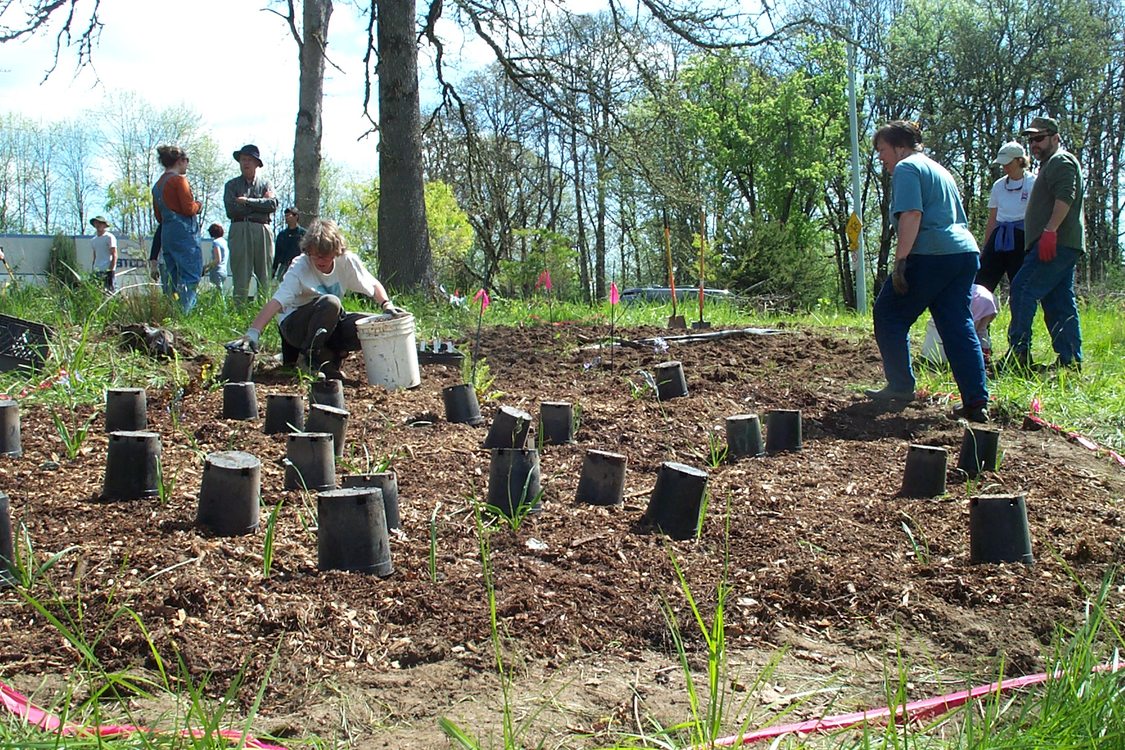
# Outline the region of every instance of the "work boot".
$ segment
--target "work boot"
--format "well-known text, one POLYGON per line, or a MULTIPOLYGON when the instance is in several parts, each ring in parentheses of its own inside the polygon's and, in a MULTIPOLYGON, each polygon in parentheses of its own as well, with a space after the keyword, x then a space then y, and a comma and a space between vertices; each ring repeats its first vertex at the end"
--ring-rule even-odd
POLYGON ((324 374, 325 378, 331 380, 340 380, 342 381, 347 379, 346 373, 342 369, 342 363, 346 355, 335 354, 329 357, 320 367, 320 372, 324 374))
POLYGON ((970 422, 979 423, 985 423, 989 422, 989 415, 986 406, 968 407, 961 405, 953 409, 953 417, 960 419, 964 419, 970 422))
POLYGON ((880 389, 865 389, 864 394, 871 400, 888 402, 893 401, 903 401, 908 402, 914 400, 915 396, 914 391, 909 391, 897 390, 888 385, 880 389))
POLYGON ((996 363, 996 373, 1001 374, 1010 373, 1020 375, 1027 375, 1033 372, 1033 364, 1029 351, 1010 350, 996 363))

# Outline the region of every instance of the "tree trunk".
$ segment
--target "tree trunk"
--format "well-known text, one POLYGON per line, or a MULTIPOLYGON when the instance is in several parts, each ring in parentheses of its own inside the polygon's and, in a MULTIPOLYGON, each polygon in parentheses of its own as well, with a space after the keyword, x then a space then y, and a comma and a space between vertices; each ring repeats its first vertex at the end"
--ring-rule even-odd
POLYGON ((299 52, 299 100, 294 143, 293 170, 296 205, 300 212, 302 224, 306 225, 320 214, 320 191, 323 91, 325 56, 330 18, 332 13, 332 0, 303 0, 303 32, 299 52))
POLYGON ((424 198, 424 188, 414 0, 397 0, 378 3, 377 45, 379 52, 378 79, 380 146, 379 156, 380 198, 378 213, 378 252, 380 278, 400 290, 430 289, 434 284, 424 198))

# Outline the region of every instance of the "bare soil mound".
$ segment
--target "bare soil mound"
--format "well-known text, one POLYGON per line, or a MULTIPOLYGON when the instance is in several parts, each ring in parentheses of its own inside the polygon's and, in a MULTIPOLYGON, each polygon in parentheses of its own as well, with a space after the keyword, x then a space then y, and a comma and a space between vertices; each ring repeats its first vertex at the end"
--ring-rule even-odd
MULTIPOLYGON (((857 387, 881 381, 878 353, 870 340, 799 330, 671 346, 590 347, 604 329, 540 326, 485 330, 481 348, 502 397, 482 405, 486 418, 502 403, 537 413, 541 401, 571 401, 581 414, 576 444, 542 449, 543 512, 513 532, 503 527, 490 536, 499 613, 514 650, 549 670, 592 654, 638 659, 672 649, 663 603, 672 607, 689 636, 693 628, 669 558, 675 554, 706 611, 723 577, 732 588, 725 622, 733 647, 771 646, 800 637, 861 653, 905 642, 944 662, 970 669, 1002 654, 1012 672, 1039 668, 1056 627, 1079 618, 1087 592, 1125 560, 1123 472, 1058 436, 1003 423, 1001 471, 970 482, 951 469, 947 496, 927 501, 897 498, 909 442, 946 446, 954 466, 965 425, 949 417, 949 405, 932 400, 889 412, 864 400, 857 387), (1036 565, 971 565, 968 553, 968 494, 1014 492, 1026 495, 1036 565), (711 498, 699 540, 674 542, 639 525, 659 465, 672 460, 708 469, 711 498), (726 416, 778 408, 802 410, 804 450, 708 467, 708 433, 721 434, 726 416), (628 456, 624 507, 598 509, 573 502, 584 451, 592 447, 628 456), (670 358, 684 363, 688 397, 658 403, 641 373, 670 358)), ((0 490, 10 495, 14 521, 25 525, 39 560, 75 545, 35 589, 67 626, 83 633, 106 670, 156 666, 149 645, 123 605, 136 612, 161 656, 221 692, 245 664, 243 698, 250 699, 276 656, 262 714, 306 716, 300 731, 328 729, 338 718, 308 715, 303 702, 325 680, 376 686, 392 671, 418 670, 414 693, 399 679, 389 722, 425 713, 425 694, 455 696, 471 675, 491 669, 490 630, 472 501, 487 495, 489 453, 480 447, 486 428, 446 423, 440 389, 461 381, 454 368, 426 365, 421 388, 394 392, 350 381, 347 447, 337 473, 363 473, 388 455, 398 475, 403 532, 391 538, 394 574, 388 578, 317 570, 315 498, 282 489, 285 437, 261 434, 261 422, 221 421, 221 391, 192 382, 173 421, 171 392, 149 393, 150 426, 163 437, 163 473, 174 485, 166 501, 100 502, 107 444, 99 414, 79 457, 68 461, 48 411, 33 407, 22 414, 24 455, 0 461, 0 490), (233 448, 262 459, 263 520, 280 500, 272 576, 262 576, 263 534, 219 539, 193 528, 204 454, 233 448), (436 583, 429 578, 430 518, 437 504, 436 583)), ((81 657, 39 613, 8 592, 0 605, 0 672, 27 687, 46 674, 71 674, 81 657)), ((293 381, 265 366, 256 375, 262 414, 268 393, 294 392, 293 381)), ((633 341, 669 332, 637 329, 621 332, 633 341)))

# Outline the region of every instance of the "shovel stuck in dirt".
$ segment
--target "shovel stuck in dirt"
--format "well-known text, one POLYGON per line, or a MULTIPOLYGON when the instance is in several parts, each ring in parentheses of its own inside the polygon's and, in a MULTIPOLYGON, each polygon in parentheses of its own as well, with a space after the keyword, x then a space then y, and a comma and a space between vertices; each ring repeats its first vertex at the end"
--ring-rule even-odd
POLYGON ((704 279, 705 263, 706 237, 706 225, 705 215, 701 212, 699 255, 699 279, 698 294, 699 320, 692 323, 692 329, 707 329, 711 328, 711 323, 704 320, 704 302, 705 292, 704 279))
POLYGON ((676 290, 670 240, 670 229, 665 211, 664 222, 664 229, 666 252, 666 259, 671 297, 672 307, 672 314, 667 321, 667 327, 671 329, 685 329, 687 328, 684 316, 677 314, 677 294, 676 290))

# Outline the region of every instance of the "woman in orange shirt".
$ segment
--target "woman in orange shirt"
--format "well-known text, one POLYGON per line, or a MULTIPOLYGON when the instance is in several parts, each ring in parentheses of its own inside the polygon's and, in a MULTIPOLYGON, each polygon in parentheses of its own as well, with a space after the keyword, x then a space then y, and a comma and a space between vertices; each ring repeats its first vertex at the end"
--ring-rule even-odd
POLYGON ((166 269, 165 292, 177 297, 183 312, 190 312, 196 301, 198 283, 202 274, 202 260, 199 236, 199 216, 202 204, 195 200, 186 176, 189 160, 187 153, 179 146, 163 145, 157 149, 159 159, 165 170, 152 188, 153 208, 156 219, 161 224, 162 255, 166 269))

